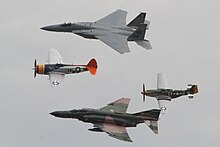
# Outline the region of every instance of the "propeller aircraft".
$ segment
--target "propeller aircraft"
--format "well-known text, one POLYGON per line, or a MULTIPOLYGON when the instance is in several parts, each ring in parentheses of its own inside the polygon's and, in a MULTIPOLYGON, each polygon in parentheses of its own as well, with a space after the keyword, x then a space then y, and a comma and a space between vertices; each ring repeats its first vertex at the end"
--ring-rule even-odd
POLYGON ((162 111, 162 113, 167 113, 168 111, 168 107, 169 101, 170 101, 179 97, 186 95, 191 99, 192 99, 194 94, 198 93, 198 86, 196 85, 188 84, 188 86, 186 90, 174 90, 170 88, 169 89, 168 83, 166 77, 166 75, 162 73, 158 73, 157 76, 157 89, 151 90, 145 90, 145 86, 143 83, 143 90, 141 93, 143 96, 143 101, 145 101, 145 96, 151 97, 155 97, 158 101, 159 106, 162 111))
POLYGON ((66 74, 74 74, 83 72, 88 71, 93 75, 95 75, 98 67, 95 59, 91 59, 87 65, 78 65, 68 64, 64 64, 62 58, 60 54, 57 50, 53 49, 50 49, 49 54, 48 64, 37 64, 37 62, 35 58, 34 65, 34 69, 33 67, 34 73, 34 78, 35 78, 37 74, 49 75, 49 77, 50 83, 52 87, 60 85, 60 84, 63 80, 66 74))

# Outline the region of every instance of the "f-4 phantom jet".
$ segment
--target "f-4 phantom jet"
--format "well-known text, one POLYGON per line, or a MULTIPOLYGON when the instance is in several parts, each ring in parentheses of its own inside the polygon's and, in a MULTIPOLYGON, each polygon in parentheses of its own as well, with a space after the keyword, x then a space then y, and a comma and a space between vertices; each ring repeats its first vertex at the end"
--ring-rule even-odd
POLYGON ((93 124, 93 128, 87 130, 90 130, 88 131, 100 132, 104 132, 108 134, 110 136, 117 139, 124 141, 132 142, 127 132, 126 127, 135 127, 140 123, 146 123, 154 133, 158 134, 158 127, 157 122, 159 118, 160 112, 162 110, 154 109, 148 111, 144 111, 137 113, 129 114, 131 113, 126 113, 129 103, 130 99, 128 98, 123 98, 109 104, 106 106, 100 109, 76 109, 64 111, 56 111, 49 113, 52 115, 56 117, 77 119, 84 122, 93 124))
POLYGON ((42 27, 41 29, 48 31, 73 33, 88 39, 98 39, 100 40, 121 54, 128 52, 130 52, 127 41, 134 41, 139 45, 146 49, 150 49, 152 48, 149 41, 144 39, 146 30, 150 29, 149 28, 150 22, 146 20, 145 19, 146 13, 141 13, 134 19, 128 24, 126 26, 126 20, 127 12, 123 10, 120 9, 116 11, 95 22, 86 22, 68 23, 53 25, 42 27))
POLYGON ((34 65, 34 78, 38 74, 50 75, 49 76, 50 83, 52 87, 60 85, 61 82, 63 81, 65 74, 72 74, 79 73, 83 72, 88 71, 93 75, 97 74, 96 73, 97 67, 98 69, 97 63, 95 59, 91 59, 87 65, 78 65, 68 64, 64 64, 61 56, 58 51, 54 49, 50 49, 49 53, 48 64, 37 64, 37 62, 35 58, 34 65))
POLYGON ((196 85, 188 84, 188 88, 185 90, 174 90, 169 88, 168 83, 166 77, 166 75, 161 73, 158 73, 157 78, 157 89, 153 90, 145 90, 145 86, 143 83, 143 90, 141 93, 143 96, 143 101, 145 101, 145 96, 154 97, 158 100, 158 102, 159 106, 162 111, 162 113, 167 113, 168 111, 168 105, 170 100, 186 95, 191 99, 192 99, 194 94, 198 93, 198 86, 196 85))

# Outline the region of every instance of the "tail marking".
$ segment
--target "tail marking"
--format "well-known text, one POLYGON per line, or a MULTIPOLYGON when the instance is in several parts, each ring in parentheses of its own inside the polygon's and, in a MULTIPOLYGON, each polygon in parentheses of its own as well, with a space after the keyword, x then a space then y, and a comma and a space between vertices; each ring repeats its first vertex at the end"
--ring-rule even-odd
POLYGON ((89 72, 93 75, 95 75, 98 67, 97 63, 95 59, 91 59, 87 65, 88 66, 86 66, 89 72))

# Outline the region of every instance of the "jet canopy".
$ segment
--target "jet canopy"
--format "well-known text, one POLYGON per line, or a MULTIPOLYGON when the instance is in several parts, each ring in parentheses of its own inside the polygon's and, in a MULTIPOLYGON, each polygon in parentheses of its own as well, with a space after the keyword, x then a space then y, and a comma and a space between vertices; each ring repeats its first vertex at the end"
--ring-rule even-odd
POLYGON ((60 25, 62 27, 70 27, 71 26, 71 22, 67 23, 66 22, 60 25))
POLYGON ((94 111, 94 109, 90 108, 84 108, 82 109, 73 109, 69 111, 73 113, 74 113, 78 112, 83 113, 90 111, 94 111))

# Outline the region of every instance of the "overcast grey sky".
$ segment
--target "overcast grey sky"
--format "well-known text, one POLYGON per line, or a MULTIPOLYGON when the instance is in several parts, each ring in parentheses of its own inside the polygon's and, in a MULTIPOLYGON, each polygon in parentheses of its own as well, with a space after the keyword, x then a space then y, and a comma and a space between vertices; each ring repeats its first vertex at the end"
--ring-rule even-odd
POLYGON ((50 0, 46 1, 40 0, 36 1, 20 0, 1 0, 0 11, 0 41, 0 65, 1 69, 0 98, 0 146, 9 147, 46 147, 101 146, 132 146, 164 146, 175 147, 196 146, 205 147, 210 146, 219 147, 220 125, 219 109, 220 101, 219 85, 220 66, 219 49, 220 35, 220 2, 216 0, 186 0, 182 1, 176 0, 141 0, 137 1, 117 0, 105 1, 101 0, 59 1, 50 0), (110 137, 104 133, 96 133, 87 131, 93 124, 86 124, 76 120, 60 119, 48 115, 52 111, 86 107, 99 108, 121 97, 130 97, 131 101, 128 109, 130 113, 158 107, 156 100, 151 98, 147 99, 146 103, 142 103, 141 89, 144 82, 147 88, 156 88, 156 76, 158 72, 166 73, 170 87, 181 89, 185 89, 188 83, 198 84, 199 92, 192 101, 185 97, 172 101, 167 115, 163 115, 159 122, 159 135, 155 135, 144 123, 135 128, 129 128, 128 132, 134 143, 126 143, 110 137), (147 12, 147 18, 151 21, 150 28, 145 37, 151 41, 153 49, 149 51, 145 50, 134 43, 129 43, 130 53, 121 55, 98 40, 87 40, 73 34, 45 32, 39 29, 43 26, 62 22, 95 21, 120 8, 128 11, 127 23, 143 11, 147 12), (64 62, 85 64, 92 58, 96 58, 99 66, 96 77, 86 73, 77 75, 67 76, 61 87, 57 88, 50 88, 47 76, 38 76, 34 80, 32 68, 35 57, 39 63, 46 63, 49 48, 57 48, 63 57, 64 62))

